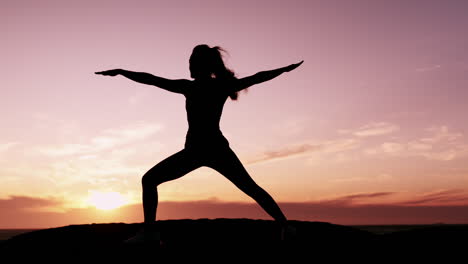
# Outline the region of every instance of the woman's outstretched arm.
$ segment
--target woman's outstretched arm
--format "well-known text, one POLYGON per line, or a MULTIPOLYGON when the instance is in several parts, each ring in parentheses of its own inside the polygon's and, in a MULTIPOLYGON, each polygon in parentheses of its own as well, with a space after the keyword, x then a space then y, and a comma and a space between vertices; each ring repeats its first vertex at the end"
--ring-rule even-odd
POLYGON ((140 83, 149 85, 153 85, 166 90, 177 93, 184 93, 185 89, 190 84, 190 80, 182 79, 173 80, 160 77, 148 73, 142 72, 137 72, 129 71, 121 69, 115 69, 113 70, 103 71, 99 72, 95 72, 95 74, 99 74, 107 76, 112 76, 121 75, 129 79, 140 83))
POLYGON ((250 76, 242 78, 238 80, 238 84, 236 87, 236 91, 239 91, 247 88, 255 84, 261 83, 272 79, 280 75, 285 72, 288 72, 295 69, 300 66, 303 62, 302 60, 301 62, 284 67, 272 70, 266 71, 262 71, 250 76))

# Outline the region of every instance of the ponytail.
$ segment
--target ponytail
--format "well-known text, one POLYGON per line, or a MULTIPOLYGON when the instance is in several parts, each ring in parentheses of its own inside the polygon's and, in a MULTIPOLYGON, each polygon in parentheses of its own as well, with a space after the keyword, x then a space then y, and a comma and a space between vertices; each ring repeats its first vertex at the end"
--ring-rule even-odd
MULTIPOLYGON (((211 78, 215 78, 219 80, 226 81, 226 85, 228 85, 237 79, 234 72, 225 66, 221 52, 227 53, 224 49, 219 46, 210 47, 206 44, 202 44, 195 47, 193 51, 190 59, 191 75, 193 78, 197 78, 197 76, 210 76, 211 78)), ((233 100, 238 100, 238 92, 233 92, 228 96, 233 100)), ((229 87, 224 87, 224 89, 229 89, 229 87)))
MULTIPOLYGON (((234 72, 226 67, 224 63, 221 51, 226 53, 228 52, 219 46, 217 46, 210 48, 210 49, 213 55, 213 74, 215 78, 219 78, 221 80, 232 80, 237 79, 234 72)), ((237 100, 238 98, 238 92, 234 92, 229 95, 229 97, 233 100, 237 100)))

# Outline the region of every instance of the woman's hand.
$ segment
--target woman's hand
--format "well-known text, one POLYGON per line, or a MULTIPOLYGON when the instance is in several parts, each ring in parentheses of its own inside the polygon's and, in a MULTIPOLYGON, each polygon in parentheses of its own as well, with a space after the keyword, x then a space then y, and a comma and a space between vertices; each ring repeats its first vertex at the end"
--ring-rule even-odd
POLYGON ((120 69, 115 69, 111 70, 103 71, 99 72, 95 72, 95 74, 98 74, 106 76, 115 76, 119 74, 121 74, 122 70, 120 69))
POLYGON ((284 68, 285 72, 288 72, 293 70, 300 66, 304 61, 302 60, 301 62, 294 64, 292 64, 284 68))

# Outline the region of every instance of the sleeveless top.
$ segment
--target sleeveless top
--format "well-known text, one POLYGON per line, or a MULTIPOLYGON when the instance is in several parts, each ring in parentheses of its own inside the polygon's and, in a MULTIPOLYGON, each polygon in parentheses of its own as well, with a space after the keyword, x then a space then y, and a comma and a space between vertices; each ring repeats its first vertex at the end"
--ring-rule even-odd
POLYGON ((185 106, 187 114, 188 128, 185 144, 185 148, 205 150, 211 148, 225 147, 230 145, 228 141, 221 132, 219 125, 224 105, 229 95, 229 90, 225 83, 215 79, 201 81, 197 80, 193 81, 191 86, 187 88, 184 94, 186 98, 186 102, 185 106))

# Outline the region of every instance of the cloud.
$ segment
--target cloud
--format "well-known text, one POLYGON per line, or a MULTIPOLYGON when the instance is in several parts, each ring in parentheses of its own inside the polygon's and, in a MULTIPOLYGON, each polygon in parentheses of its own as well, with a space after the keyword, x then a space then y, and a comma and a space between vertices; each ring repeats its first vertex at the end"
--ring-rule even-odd
POLYGON ((336 153, 354 149, 358 146, 359 142, 358 140, 354 139, 335 139, 337 140, 332 140, 323 142, 323 151, 326 153, 336 153))
POLYGON ((392 154, 399 153, 403 150, 404 150, 405 146, 403 144, 390 142, 386 142, 381 145, 382 149, 383 152, 392 154))
POLYGON ((462 202, 468 205, 468 197, 464 190, 460 189, 449 189, 447 190, 440 190, 421 195, 410 200, 403 202, 402 204, 414 205, 423 204, 439 204, 458 203, 462 202))
POLYGON ((371 193, 361 193, 343 196, 331 199, 326 200, 322 200, 321 203, 338 204, 343 204, 350 205, 364 202, 368 202, 370 200, 374 198, 380 198, 390 196, 396 194, 395 192, 375 192, 371 193))
POLYGON ((384 122, 376 122, 368 124, 367 124, 356 129, 352 130, 339 130, 340 133, 345 134, 351 134, 358 137, 366 137, 383 135, 392 133, 399 130, 399 126, 390 123, 384 122))
POLYGON ((264 152, 257 157, 248 161, 247 160, 247 164, 251 164, 256 163, 268 161, 283 159, 290 157, 295 157, 300 155, 312 151, 317 151, 323 146, 319 145, 314 145, 305 143, 307 144, 288 146, 279 149, 273 150, 269 150, 264 152))
MULTIPOLYGON (((399 130, 400 129, 397 125, 385 122, 375 122, 360 127, 353 130, 339 130, 339 134, 347 134, 355 137, 350 138, 346 138, 327 140, 316 142, 307 141, 302 143, 289 145, 265 151, 248 160, 247 163, 251 164, 270 161, 276 161, 284 159, 302 156, 313 152, 316 153, 324 153, 328 154, 332 153, 339 153, 357 148, 362 143, 364 138, 389 134, 399 130)), ((388 142, 383 144, 381 149, 379 151, 383 151, 387 153, 395 153, 403 150, 405 147, 398 143, 388 142)), ((336 160, 346 161, 352 159, 341 154, 337 154, 336 160)), ((378 151, 377 149, 367 149, 365 154, 376 154, 378 151)))
POLYGON ((431 64, 433 65, 429 65, 414 69, 418 72, 427 72, 434 71, 442 67, 441 66, 440 64, 431 64))
POLYGON ((49 197, 50 198, 43 198, 23 196, 16 196, 12 195, 5 199, 0 199, 0 207, 2 211, 17 210, 21 211, 28 210, 43 209, 53 207, 58 207, 63 205, 63 201, 61 199, 49 197))
POLYGON ((432 135, 428 137, 422 138, 418 141, 426 143, 433 144, 441 142, 454 142, 462 137, 464 135, 461 133, 457 133, 451 132, 447 126, 434 126, 426 129, 426 131, 432 134, 432 135))
POLYGON ((132 125, 103 130, 79 142, 53 145, 47 145, 32 147, 34 151, 27 151, 34 159, 26 160, 11 166, 4 166, 0 172, 9 178, 0 177, 0 183, 16 192, 26 188, 26 193, 36 193, 40 187, 37 183, 49 184, 47 194, 53 193, 72 192, 76 195, 81 192, 85 192, 90 188, 102 188, 110 183, 117 188, 128 188, 135 189, 140 178, 148 168, 148 164, 153 165, 155 159, 159 158, 157 154, 161 150, 163 145, 152 138, 153 135, 162 129, 162 125, 144 122, 139 122, 132 125), (134 182, 135 186, 130 184, 134 182))
POLYGON ((43 154, 50 156, 63 156, 81 154, 93 152, 93 150, 91 146, 82 144, 64 144, 59 146, 41 147, 39 151, 43 154))
POLYGON ((450 131, 447 126, 441 126, 437 127, 431 127, 425 130, 429 135, 421 138, 405 142, 385 142, 374 148, 368 148, 364 150, 365 154, 370 155, 385 154, 404 157, 413 156, 423 157, 429 160, 444 161, 449 161, 460 157, 468 153, 468 144, 463 141, 463 134, 450 131))
POLYGON ((9 142, 5 143, 0 143, 0 154, 6 152, 11 149, 15 146, 19 144, 19 142, 9 142))
POLYGON ((111 149, 115 147, 124 145, 147 138, 162 129, 162 125, 158 124, 141 122, 127 127, 116 129, 108 129, 103 131, 98 135, 91 138, 87 144, 75 143, 69 143, 56 146, 40 147, 39 151, 43 154, 50 156, 84 155, 85 156, 102 151, 111 149))
POLYGON ((447 161, 453 160, 454 159, 461 154, 467 151, 465 150, 463 150, 459 151, 455 149, 450 149, 439 152, 431 153, 422 153, 420 154, 430 160, 447 161))
POLYGON ((288 158, 292 158, 297 157, 308 154, 313 152, 330 153, 337 153, 356 148, 358 143, 358 141, 354 139, 338 139, 336 140, 331 140, 315 143, 310 143, 294 144, 282 147, 277 149, 267 150, 251 159, 246 162, 247 164, 251 164, 269 161, 276 161, 288 158))
POLYGON ((429 144, 423 143, 416 141, 412 141, 414 142, 408 142, 407 145, 408 150, 413 151, 428 151, 432 149, 433 147, 433 146, 429 144))
POLYGON ((329 180, 332 182, 340 183, 355 182, 377 182, 381 183, 383 182, 387 182, 394 179, 394 176, 391 175, 386 173, 382 173, 372 177, 358 177, 360 176, 352 177, 345 177, 333 179, 329 180))
POLYGON ((348 200, 363 199, 379 197, 386 196, 394 194, 394 192, 377 192, 375 193, 364 193, 349 195, 348 195, 338 199, 341 200, 348 200))

